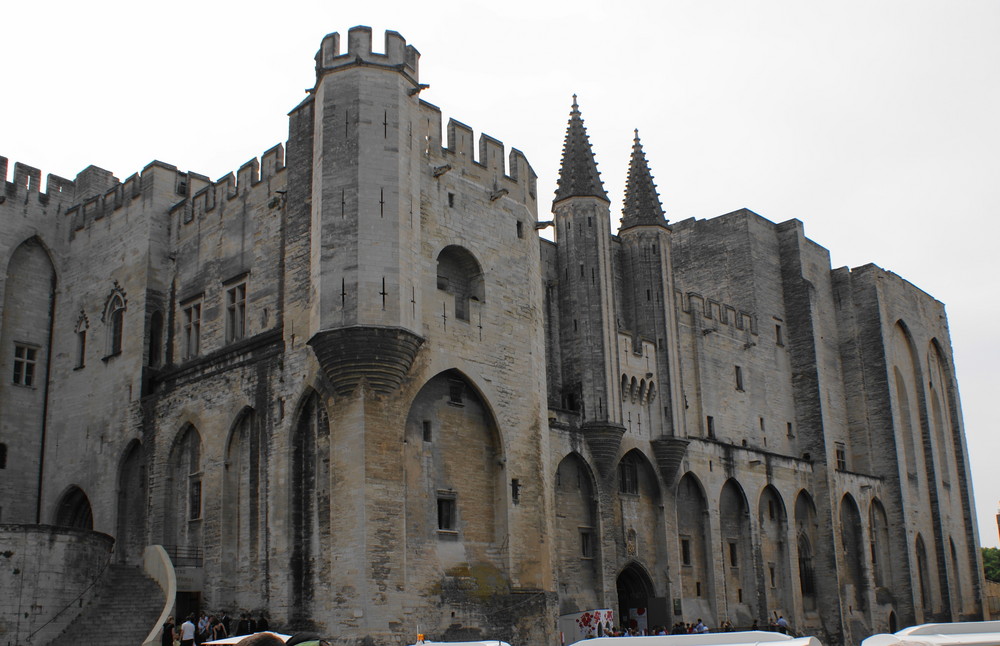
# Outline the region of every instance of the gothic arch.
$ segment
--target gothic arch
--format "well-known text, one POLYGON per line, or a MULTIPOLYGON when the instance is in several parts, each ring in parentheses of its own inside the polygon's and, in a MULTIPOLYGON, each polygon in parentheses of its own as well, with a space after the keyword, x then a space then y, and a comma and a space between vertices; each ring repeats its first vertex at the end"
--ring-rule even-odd
POLYGON ((818 536, 818 524, 816 507, 811 495, 804 489, 797 495, 795 506, 795 522, 797 555, 799 578, 799 591, 805 611, 813 611, 817 609, 818 583, 815 571, 815 550, 819 547, 818 536))
POLYGON ((874 585, 892 590, 894 586, 893 560, 891 556, 891 546, 889 536, 887 515, 883 505, 877 497, 872 499, 869 509, 869 516, 870 538, 874 585))
POLYGON ((935 578, 930 571, 930 562, 927 555, 927 550, 922 536, 919 532, 914 540, 915 560, 917 567, 916 577, 918 585, 917 612, 918 623, 922 623, 935 614, 937 606, 936 594, 932 587, 932 582, 935 578))
POLYGON ((331 434, 329 421, 323 398, 313 389, 307 388, 299 402, 292 427, 290 465, 291 544, 290 569, 293 613, 290 618, 295 622, 311 621, 316 592, 319 582, 329 580, 331 536, 331 476, 330 472, 331 434))
POLYGON ((115 551, 120 562, 135 562, 141 557, 146 544, 147 503, 146 498, 147 485, 146 470, 146 457, 143 445, 138 439, 134 439, 125 447, 118 465, 116 538, 115 551))
POLYGON ((106 326, 106 345, 105 356, 109 357, 122 353, 124 338, 124 319, 127 308, 127 298, 124 290, 116 280, 105 301, 101 320, 106 326))
POLYGON ((201 550, 202 544, 202 443, 200 434, 193 424, 188 423, 181 428, 171 445, 168 458, 166 479, 165 528, 164 547, 175 549, 177 558, 198 560, 202 558, 201 550))
POLYGON ((681 587, 680 594, 685 613, 700 614, 704 616, 713 615, 714 590, 710 555, 713 551, 710 546, 710 534, 707 499, 702 483, 693 473, 688 472, 679 481, 675 493, 681 576, 681 587))
POLYGON ((70 485, 60 498, 56 508, 55 526, 93 530, 93 513, 88 497, 82 489, 75 485, 70 485))
POLYGON ((639 609, 647 610, 649 606, 649 601, 656 596, 654 583, 647 569, 639 562, 633 560, 628 562, 619 572, 616 578, 616 585, 618 601, 618 611, 623 627, 635 627, 633 616, 635 611, 639 609))
POLYGON ((922 382, 919 358, 909 330, 903 321, 899 320, 894 326, 892 335, 893 361, 892 371, 895 388, 896 411, 899 424, 896 437, 902 440, 904 456, 905 474, 921 481, 922 448, 923 444, 920 433, 921 423, 921 399, 919 393, 919 387, 922 382))
POLYGON ((849 612, 856 610, 866 611, 867 603, 865 593, 869 587, 865 576, 863 540, 864 531, 862 526, 859 508, 852 495, 848 493, 841 498, 839 513, 841 546, 843 551, 845 568, 843 573, 844 597, 849 603, 849 612))
POLYGON ((787 544, 788 528, 788 518, 784 502, 780 494, 773 485, 767 485, 761 492, 758 505, 758 523, 760 530, 760 546, 761 562, 757 567, 763 573, 764 589, 764 612, 777 609, 780 615, 791 616, 793 608, 792 601, 791 569, 789 560, 790 556, 787 544))
POLYGON ((227 555, 222 564, 223 579, 228 592, 225 602, 232 606, 251 607, 263 601, 259 597, 238 602, 235 591, 241 589, 254 591, 260 587, 247 584, 261 576, 259 569, 262 537, 266 534, 266 526, 263 521, 264 517, 266 487, 264 483, 266 471, 261 466, 266 463, 260 419, 251 407, 245 407, 237 416, 230 430, 225 450, 221 512, 222 550, 227 555))
POLYGON ((599 607, 601 602, 598 592, 601 588, 601 537, 597 495, 597 482, 593 471, 580 454, 572 451, 561 460, 556 470, 555 495, 555 508, 559 510, 555 520, 557 540, 556 567, 559 586, 562 591, 560 595, 560 614, 568 614, 599 607))
POLYGON ((723 614, 732 618, 736 625, 749 625, 756 614, 758 605, 756 579, 754 568, 752 536, 748 502, 742 486, 733 478, 729 478, 723 485, 719 498, 720 536, 720 550, 722 555, 724 595, 727 607, 723 614))

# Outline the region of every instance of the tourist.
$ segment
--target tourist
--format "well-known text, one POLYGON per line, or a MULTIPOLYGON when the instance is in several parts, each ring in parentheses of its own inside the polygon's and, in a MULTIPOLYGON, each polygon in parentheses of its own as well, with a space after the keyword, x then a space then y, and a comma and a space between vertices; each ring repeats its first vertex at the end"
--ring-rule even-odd
POLYGON ((185 622, 181 625, 180 638, 180 646, 194 646, 196 627, 194 621, 196 616, 192 613, 187 616, 185 622))
POLYGON ((172 646, 176 635, 175 626, 175 621, 173 616, 169 616, 162 627, 161 642, 161 646, 172 646))

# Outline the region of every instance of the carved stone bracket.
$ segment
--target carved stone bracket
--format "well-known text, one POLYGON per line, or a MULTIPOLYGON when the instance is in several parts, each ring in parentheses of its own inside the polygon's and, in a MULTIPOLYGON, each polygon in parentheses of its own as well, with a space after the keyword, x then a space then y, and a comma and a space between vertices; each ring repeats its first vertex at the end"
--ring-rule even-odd
POLYGON ((668 485, 672 484, 685 454, 690 440, 686 438, 664 436, 651 441, 652 448, 663 480, 668 485))
POLYGON ((409 370, 424 339, 410 331, 400 328, 361 326, 320 331, 307 342, 313 349, 336 394, 340 396, 346 396, 353 392, 363 377, 377 393, 388 394, 396 390, 409 370))
POLYGON ((618 453, 625 430, 624 426, 608 422, 588 422, 582 425, 582 430, 586 441, 600 474, 605 477, 608 475, 618 453))

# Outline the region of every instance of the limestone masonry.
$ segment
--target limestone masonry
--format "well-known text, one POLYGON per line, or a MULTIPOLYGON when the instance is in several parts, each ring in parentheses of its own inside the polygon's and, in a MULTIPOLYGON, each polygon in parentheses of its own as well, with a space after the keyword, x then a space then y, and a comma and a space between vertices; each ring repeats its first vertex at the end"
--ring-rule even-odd
POLYGON ((25 635, 64 608, 60 577, 80 589, 95 573, 94 550, 117 563, 139 563, 147 545, 163 545, 176 570, 177 612, 267 610, 273 626, 316 629, 341 643, 408 644, 421 632, 434 639, 501 638, 517 646, 577 640, 569 614, 612 609, 615 625, 669 626, 678 621, 745 627, 784 615, 795 630, 838 645, 915 623, 981 618, 983 585, 967 452, 945 306, 904 280, 875 266, 831 269, 828 251, 807 238, 798 219, 776 224, 748 210, 668 224, 637 132, 618 233, 575 98, 572 105, 552 212, 539 222, 535 172, 521 153, 452 119, 420 99, 419 52, 391 31, 375 53, 369 27, 326 36, 316 57, 316 85, 290 115, 288 140, 217 181, 156 161, 123 181, 93 165, 65 180, 19 163, 0 193, 0 563, 4 564, 0 635, 25 635), (61 571, 40 575, 24 564, 57 553, 61 571), (58 526, 30 534, 52 546, 29 545, 25 525, 58 526), (538 237, 552 225, 555 243, 538 237))

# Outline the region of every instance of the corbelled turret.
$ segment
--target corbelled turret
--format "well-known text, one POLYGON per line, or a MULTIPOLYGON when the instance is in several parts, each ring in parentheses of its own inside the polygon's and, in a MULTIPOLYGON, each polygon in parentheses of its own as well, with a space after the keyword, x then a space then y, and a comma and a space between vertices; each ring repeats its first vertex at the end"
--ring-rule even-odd
POLYGON ((609 201, 601 179, 578 104, 574 93, 570 119, 564 143, 562 160, 554 202, 558 202, 569 197, 595 197, 609 201))
POLYGON ((627 179, 621 227, 623 230, 633 226, 648 225, 666 226, 666 221, 657 190, 652 177, 638 134, 638 129, 635 133, 627 179))

